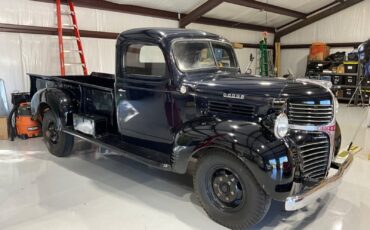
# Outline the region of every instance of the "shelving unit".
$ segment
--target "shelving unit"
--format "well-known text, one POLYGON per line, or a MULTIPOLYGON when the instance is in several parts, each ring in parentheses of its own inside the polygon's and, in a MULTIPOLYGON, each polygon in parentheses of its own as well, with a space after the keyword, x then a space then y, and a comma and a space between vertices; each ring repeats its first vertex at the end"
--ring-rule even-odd
MULTIPOLYGON (((357 66, 357 73, 340 73, 326 72, 322 72, 310 73, 307 71, 310 64, 315 63, 315 64, 323 66, 336 65, 342 64, 341 62, 319 61, 308 61, 307 63, 306 76, 312 79, 327 80, 328 76, 332 77, 330 79, 333 84, 333 85, 332 89, 334 93, 336 93, 338 100, 347 103, 350 101, 351 97, 345 97, 344 94, 346 89, 351 89, 355 90, 358 82, 360 81, 360 77, 362 73, 362 70, 360 66, 357 66), (346 79, 345 78, 348 77, 352 77, 350 76, 355 77, 355 84, 345 84, 346 79), (341 80, 342 84, 335 84, 333 78, 335 76, 340 76, 344 78, 344 79, 341 80), (341 91, 342 89, 342 93, 338 93, 341 91), (340 95, 342 96, 337 96, 340 95)), ((357 94, 352 102, 356 105, 360 102, 360 98, 357 94)), ((362 84, 362 89, 368 91, 370 90, 370 84, 366 85, 362 84)), ((365 97, 364 99, 364 103, 368 103, 369 99, 365 97)))
POLYGON ((333 73, 327 72, 329 73, 323 72, 318 74, 322 75, 320 76, 325 76, 323 75, 327 76, 329 75, 336 76, 356 76, 359 74, 357 73, 333 73))

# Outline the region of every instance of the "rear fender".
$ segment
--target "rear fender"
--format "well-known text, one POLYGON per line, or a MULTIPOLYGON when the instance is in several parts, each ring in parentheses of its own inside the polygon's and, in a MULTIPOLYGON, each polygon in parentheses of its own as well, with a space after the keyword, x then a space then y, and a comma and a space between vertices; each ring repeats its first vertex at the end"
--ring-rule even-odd
POLYGON ((31 109, 33 116, 42 115, 43 109, 46 106, 50 108, 60 120, 62 126, 72 125, 72 118, 71 120, 72 115, 76 110, 76 103, 71 95, 68 91, 60 89, 54 88, 45 88, 36 92, 33 96, 31 102, 31 109))
POLYGON ((228 120, 222 121, 214 119, 207 120, 199 120, 187 123, 177 135, 175 145, 173 158, 173 168, 176 173, 185 173, 187 169, 188 164, 192 157, 196 157, 202 154, 212 154, 212 149, 217 148, 222 149, 234 155, 244 163, 267 194, 277 200, 284 200, 289 194, 292 187, 295 169, 290 151, 282 140, 276 139, 270 131, 256 123, 243 121, 228 120))

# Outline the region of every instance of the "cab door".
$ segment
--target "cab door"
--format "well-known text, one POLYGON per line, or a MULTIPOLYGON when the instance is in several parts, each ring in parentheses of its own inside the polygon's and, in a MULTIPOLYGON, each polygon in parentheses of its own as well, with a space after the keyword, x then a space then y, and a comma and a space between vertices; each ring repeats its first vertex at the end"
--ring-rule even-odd
POLYGON ((153 43, 128 42, 122 46, 123 58, 119 59, 123 63, 116 63, 122 68, 116 79, 116 97, 117 119, 119 132, 128 140, 144 147, 152 148, 163 152, 168 151, 173 140, 173 136, 171 130, 172 99, 169 89, 169 78, 168 67, 163 53, 160 47, 153 43))

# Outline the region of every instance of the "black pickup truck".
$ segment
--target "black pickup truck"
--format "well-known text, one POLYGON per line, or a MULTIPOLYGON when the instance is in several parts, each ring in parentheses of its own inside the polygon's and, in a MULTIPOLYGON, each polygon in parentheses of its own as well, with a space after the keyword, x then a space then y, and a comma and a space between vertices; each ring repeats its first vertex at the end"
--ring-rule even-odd
POLYGON ((329 89, 319 83, 306 80, 289 80, 273 78, 264 78, 241 73, 233 48, 228 41, 217 35, 201 31, 177 29, 146 28, 126 31, 119 35, 116 46, 116 75, 94 73, 89 76, 43 76, 30 74, 32 100, 31 104, 34 117, 41 120, 45 142, 50 152, 60 158, 70 155, 75 137, 94 143, 152 167, 177 173, 186 173, 190 161, 197 161, 194 173, 194 191, 204 209, 213 220, 231 229, 245 229, 259 222, 269 209, 271 199, 285 202, 285 210, 296 210, 312 202, 337 185, 353 159, 350 155, 340 163, 336 158, 340 145, 340 131, 335 119, 338 103, 329 89))

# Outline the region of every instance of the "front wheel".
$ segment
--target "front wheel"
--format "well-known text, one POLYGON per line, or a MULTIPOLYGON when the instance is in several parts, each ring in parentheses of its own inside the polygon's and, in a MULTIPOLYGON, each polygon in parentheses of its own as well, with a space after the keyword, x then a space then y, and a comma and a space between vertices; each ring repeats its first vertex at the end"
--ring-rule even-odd
POLYGON ((245 229, 250 227, 259 222, 265 215, 270 207, 271 199, 259 185, 254 177, 246 167, 244 163, 230 153, 220 150, 214 150, 209 152, 198 161, 196 171, 193 178, 195 194, 206 212, 216 222, 226 227, 233 229, 245 229))
POLYGON ((340 150, 342 138, 341 131, 339 124, 336 121, 335 139, 334 137, 335 142, 334 147, 334 156, 336 157, 338 154, 340 150))
POLYGON ((74 137, 70 135, 63 132, 57 128, 57 119, 55 114, 50 110, 49 109, 44 115, 42 123, 42 128, 44 139, 44 141, 50 153, 58 157, 65 157, 70 155, 74 144, 74 137))

